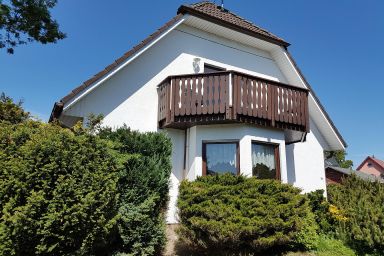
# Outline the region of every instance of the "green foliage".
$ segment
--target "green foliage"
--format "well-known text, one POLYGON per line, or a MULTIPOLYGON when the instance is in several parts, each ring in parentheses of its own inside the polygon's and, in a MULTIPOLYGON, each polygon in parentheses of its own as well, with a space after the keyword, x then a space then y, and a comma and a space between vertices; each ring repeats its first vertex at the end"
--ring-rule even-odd
POLYGON ((342 185, 328 185, 328 194, 329 202, 341 210, 346 219, 339 222, 337 227, 337 231, 339 238, 346 242, 360 253, 375 253, 383 256, 384 248, 384 183, 365 181, 353 175, 343 180, 342 185))
POLYGON ((117 152, 116 157, 123 167, 120 172, 119 189, 121 195, 118 205, 121 218, 118 222, 118 226, 120 241, 119 247, 125 252, 131 253, 134 255, 157 255, 165 242, 164 212, 168 198, 169 183, 169 179, 171 171, 171 142, 164 134, 158 133, 141 133, 133 131, 126 127, 122 127, 113 132, 111 129, 101 129, 99 133, 100 137, 113 142, 112 148, 117 152))
POLYGON ((181 225, 180 234, 188 244, 202 248, 208 248, 217 252, 221 250, 226 252, 235 251, 250 252, 288 248, 304 249, 313 248, 317 242, 316 225, 310 210, 306 197, 300 194, 300 190, 290 185, 273 180, 259 180, 255 178, 248 178, 226 174, 226 175, 199 177, 195 182, 183 181, 180 186, 180 192, 178 202, 181 225))
POLYGON ((26 120, 30 117, 30 114, 23 109, 22 106, 22 100, 17 103, 14 102, 13 99, 7 96, 3 93, 1 93, 0 98, 0 122, 5 122, 13 124, 16 124, 22 122, 26 120))
POLYGON ((342 241, 322 235, 319 238, 316 251, 316 255, 321 256, 336 256, 334 255, 341 256, 354 256, 356 255, 354 251, 350 248, 345 245, 342 241))
POLYGON ((27 121, 21 124, 13 125, 3 123, 0 128, 0 255, 88 255, 103 252, 109 248, 118 217, 116 205, 118 200, 118 172, 117 165, 106 142, 95 136, 87 135, 76 135, 69 130, 57 126, 31 121, 27 121))
POLYGON ((0 123, 0 255, 113 255, 157 255, 165 241, 164 222, 164 212, 167 200, 169 178, 171 170, 170 156, 171 152, 171 142, 164 134, 156 133, 142 134, 123 127, 114 131, 100 127, 100 116, 93 116, 86 129, 80 123, 71 130, 55 125, 29 120, 23 109, 4 96, 4 104, 0 106, 4 117, 0 123))
POLYGON ((342 150, 338 150, 336 151, 326 151, 325 154, 325 158, 330 158, 334 157, 340 166, 341 168, 345 168, 347 169, 352 168, 353 164, 353 161, 351 160, 346 160, 345 158, 347 154, 346 151, 342 150))
POLYGON ((318 224, 320 233, 329 234, 333 234, 335 230, 335 219, 329 210, 330 206, 329 202, 328 202, 324 196, 324 191, 322 190, 316 190, 316 191, 309 193, 306 194, 309 200, 309 204, 311 208, 311 210, 314 214, 316 223, 318 224))
POLYGON ((14 52, 14 47, 21 44, 26 44, 27 42, 36 41, 44 44, 49 43, 54 43, 61 39, 65 38, 65 34, 60 31, 58 23, 51 17, 50 11, 56 4, 57 0, 42 0, 36 1, 26 0, 0 1, 0 48, 7 48, 7 52, 11 54, 14 52))

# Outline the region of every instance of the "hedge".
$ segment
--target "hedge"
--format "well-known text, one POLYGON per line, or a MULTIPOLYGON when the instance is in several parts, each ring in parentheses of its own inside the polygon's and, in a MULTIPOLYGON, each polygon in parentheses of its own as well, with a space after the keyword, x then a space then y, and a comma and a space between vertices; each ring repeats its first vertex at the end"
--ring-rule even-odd
POLYGON ((46 124, 29 119, 29 114, 22 109, 20 104, 14 104, 10 98, 3 97, 0 103, 0 255, 158 255, 165 241, 164 216, 168 193, 168 183, 171 170, 170 158, 171 154, 171 141, 162 133, 138 133, 125 127, 115 130, 98 127, 97 133, 93 130, 84 129, 81 124, 75 126, 73 130, 63 128, 55 124, 46 124))
POLYGON ((166 241, 165 236, 165 227, 164 216, 166 205, 168 199, 169 181, 171 170, 171 163, 170 159, 172 146, 170 140, 164 134, 155 132, 141 133, 132 130, 124 126, 114 131, 108 128, 102 129, 99 133, 100 137, 109 141, 113 142, 112 147, 117 154, 116 157, 123 165, 120 176, 118 187, 121 194, 118 204, 118 212, 121 217, 118 222, 119 237, 120 237, 118 246, 122 251, 131 253, 135 255, 158 255, 166 241))
POLYGON ((112 236, 118 217, 117 213, 118 191, 117 185, 118 177, 117 163, 113 158, 110 150, 105 142, 95 136, 85 135, 77 135, 67 129, 33 121, 27 121, 17 125, 13 125, 2 123, 0 129, 0 255, 68 255, 75 254, 88 255, 106 250, 112 241, 112 236))
POLYGON ((224 175, 200 177, 194 182, 185 181, 181 182, 178 203, 181 224, 180 235, 186 243, 199 249, 209 249, 216 252, 241 252, 245 253, 269 250, 296 249, 309 249, 314 247, 317 241, 316 225, 307 200, 305 196, 300 194, 300 189, 274 180, 259 180, 255 178, 248 178, 228 174, 224 175))
POLYGON ((330 185, 327 187, 328 193, 328 199, 330 203, 338 208, 344 217, 338 224, 336 228, 338 237, 347 243, 353 248, 359 252, 364 254, 369 253, 373 253, 384 256, 384 184, 377 182, 372 182, 363 180, 354 175, 342 180, 342 185, 330 185))

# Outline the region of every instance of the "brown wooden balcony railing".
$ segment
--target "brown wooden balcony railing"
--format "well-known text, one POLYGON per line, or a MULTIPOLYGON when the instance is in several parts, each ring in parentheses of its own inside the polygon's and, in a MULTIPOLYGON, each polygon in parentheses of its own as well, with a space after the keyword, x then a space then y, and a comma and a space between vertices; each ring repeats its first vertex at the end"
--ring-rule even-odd
POLYGON ((165 79, 158 87, 159 106, 158 111, 159 128, 173 128, 184 129, 199 124, 243 122, 279 128, 305 132, 309 132, 308 97, 308 90, 293 86, 233 71, 225 71, 216 73, 200 74, 194 74, 171 76, 165 79))

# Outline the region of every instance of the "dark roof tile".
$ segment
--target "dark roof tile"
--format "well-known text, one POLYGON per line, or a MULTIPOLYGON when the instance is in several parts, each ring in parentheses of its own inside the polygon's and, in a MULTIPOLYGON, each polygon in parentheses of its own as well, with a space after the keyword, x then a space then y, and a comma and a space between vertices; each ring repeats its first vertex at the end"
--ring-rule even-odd
POLYGON ((269 39, 278 44, 285 46, 290 46, 287 42, 281 38, 258 26, 247 20, 211 2, 205 1, 194 4, 188 5, 183 5, 179 8, 178 13, 189 13, 196 16, 203 15, 209 16, 209 17, 225 23, 228 23, 239 28, 252 32, 259 35, 264 39, 269 39))

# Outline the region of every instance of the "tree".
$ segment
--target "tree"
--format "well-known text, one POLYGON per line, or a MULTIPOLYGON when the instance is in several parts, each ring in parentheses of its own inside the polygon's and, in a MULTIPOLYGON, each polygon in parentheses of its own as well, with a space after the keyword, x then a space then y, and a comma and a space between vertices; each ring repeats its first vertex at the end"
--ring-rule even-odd
POLYGON ((345 158, 347 154, 346 151, 342 150, 338 150, 336 151, 326 151, 325 154, 326 159, 328 159, 334 157, 342 169, 343 168, 348 168, 346 169, 352 168, 353 164, 353 161, 351 160, 346 160, 345 158))
POLYGON ((3 93, 1 93, 0 98, 0 122, 7 122, 13 124, 21 123, 22 122, 26 120, 30 117, 30 113, 25 111, 22 107, 22 100, 17 103, 14 102, 13 99, 7 96, 3 93))
POLYGON ((14 52, 14 47, 29 42, 37 41, 43 44, 51 43, 55 43, 59 40, 63 39, 67 36, 61 31, 60 32, 58 23, 51 17, 50 10, 52 8, 56 5, 57 0, 12 0, 6 3, 0 0, 0 49, 5 47, 8 53, 13 54, 14 52))

